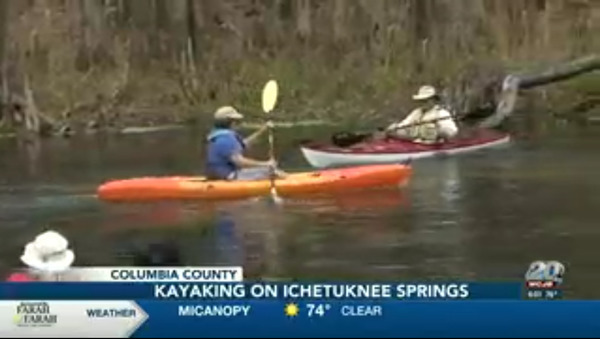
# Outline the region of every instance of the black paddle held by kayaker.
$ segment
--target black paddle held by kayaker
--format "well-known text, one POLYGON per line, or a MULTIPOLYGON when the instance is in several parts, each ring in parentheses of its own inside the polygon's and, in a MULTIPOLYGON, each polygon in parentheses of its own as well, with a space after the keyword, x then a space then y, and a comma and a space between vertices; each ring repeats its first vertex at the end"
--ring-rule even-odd
POLYGON ((377 132, 342 132, 334 134, 332 138, 332 143, 339 147, 348 147, 364 141, 370 138, 374 138, 377 134, 385 133, 389 133, 390 131, 394 131, 406 129, 430 123, 432 123, 455 118, 452 116, 441 118, 428 120, 402 126, 395 127, 391 130, 387 130, 383 128, 379 128, 377 132))

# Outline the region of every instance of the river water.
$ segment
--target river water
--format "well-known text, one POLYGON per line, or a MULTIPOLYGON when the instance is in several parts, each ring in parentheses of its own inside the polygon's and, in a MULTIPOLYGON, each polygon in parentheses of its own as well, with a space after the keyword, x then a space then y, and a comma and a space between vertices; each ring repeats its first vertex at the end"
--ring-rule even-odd
MULTIPOLYGON (((256 278, 291 279, 405 280, 460 279, 487 281, 520 280, 533 260, 559 260, 566 265, 565 288, 570 298, 600 297, 600 273, 597 256, 600 240, 600 187, 598 147, 600 143, 600 127, 557 127, 516 133, 511 145, 506 148, 447 158, 421 160, 414 163, 414 175, 408 187, 402 190, 332 196, 309 200, 287 200, 279 207, 264 199, 218 203, 196 202, 164 202, 137 204, 112 204, 98 201, 94 195, 96 187, 106 180, 139 176, 200 174, 202 167, 202 134, 188 131, 122 136, 46 140, 40 144, 20 144, 10 139, 0 140, 0 235, 3 245, 0 249, 0 272, 7 273, 11 267, 20 266, 19 256, 25 243, 44 229, 57 229, 69 238, 75 251, 77 265, 131 265, 130 253, 134 249, 159 240, 176 243, 182 250, 184 263, 188 265, 243 265, 247 276, 256 278)), ((296 140, 327 132, 314 128, 281 131, 277 136, 278 154, 283 167, 290 172, 309 168, 295 145, 296 140)), ((256 153, 267 154, 263 148, 256 153)))

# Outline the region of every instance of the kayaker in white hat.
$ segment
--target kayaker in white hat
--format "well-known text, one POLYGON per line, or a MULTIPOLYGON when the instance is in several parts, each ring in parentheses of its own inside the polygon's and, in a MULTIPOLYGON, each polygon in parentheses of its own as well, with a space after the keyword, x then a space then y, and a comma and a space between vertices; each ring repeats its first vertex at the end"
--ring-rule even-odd
POLYGON ((285 173, 277 169, 277 164, 274 159, 263 161, 257 160, 244 156, 245 150, 255 142, 271 125, 267 123, 254 133, 245 139, 241 137, 236 130, 240 121, 244 118, 236 109, 230 106, 225 106, 219 108, 214 114, 214 128, 207 137, 208 145, 206 163, 206 174, 209 179, 214 180, 250 180, 269 179, 273 174, 279 177, 285 177, 285 173))
POLYGON ((428 144, 446 141, 457 135, 458 131, 458 127, 453 118, 450 112, 441 106, 439 96, 436 90, 433 86, 426 85, 419 88, 418 94, 413 95, 413 99, 420 103, 420 107, 413 110, 405 119, 398 123, 391 124, 386 130, 386 135, 428 144), (426 122, 431 121, 431 123, 426 122))
POLYGON ((60 273, 69 270, 75 259, 75 254, 69 247, 68 240, 56 231, 47 231, 37 236, 32 242, 26 245, 20 259, 29 269, 27 273, 15 273, 8 278, 9 281, 50 280, 57 280, 60 273))

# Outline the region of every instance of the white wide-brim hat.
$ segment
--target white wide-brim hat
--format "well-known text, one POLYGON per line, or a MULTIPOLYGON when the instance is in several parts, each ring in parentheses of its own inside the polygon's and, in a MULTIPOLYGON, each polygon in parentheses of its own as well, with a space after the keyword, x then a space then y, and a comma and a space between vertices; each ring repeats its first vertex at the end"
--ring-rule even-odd
POLYGON ((37 236, 34 241, 27 244, 21 257, 21 261, 31 268, 42 271, 49 272, 57 272, 66 270, 74 263, 75 256, 74 252, 68 248, 68 240, 58 233, 53 231, 48 231, 37 236))
POLYGON ((436 89, 432 86, 427 85, 420 87, 418 93, 414 95, 413 94, 413 99, 416 100, 425 100, 434 97, 436 94, 436 89))

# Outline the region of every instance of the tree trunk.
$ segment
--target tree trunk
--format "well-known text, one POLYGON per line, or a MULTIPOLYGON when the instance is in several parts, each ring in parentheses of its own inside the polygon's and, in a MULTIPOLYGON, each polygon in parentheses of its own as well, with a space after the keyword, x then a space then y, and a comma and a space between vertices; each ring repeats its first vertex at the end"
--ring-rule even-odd
POLYGON ((369 43, 369 47, 374 53, 378 57, 386 64, 387 60, 385 57, 386 43, 385 45, 387 27, 386 16, 386 0, 361 0, 360 3, 362 9, 368 13, 370 21, 369 30, 368 29, 369 34, 366 38, 369 43))
POLYGON ((333 38, 334 42, 343 42, 346 37, 346 27, 345 23, 346 17, 346 12, 347 12, 346 8, 349 2, 345 0, 333 0, 333 15, 332 19, 333 31, 333 38))
POLYGON ((421 74, 425 68, 428 51, 428 46, 430 42, 429 15, 429 0, 412 0, 410 8, 412 46, 414 69, 417 75, 421 74))
POLYGON ((117 10, 118 14, 117 16, 118 20, 117 21, 120 27, 123 28, 130 28, 131 24, 132 8, 132 0, 116 0, 118 1, 117 10))
MULTIPOLYGON (((5 79, 6 74, 6 39, 8 31, 8 20, 9 0, 0 0, 0 75, 1 79, 5 79)), ((7 98, 2 97, 2 103, 4 103, 7 98)), ((0 114, 0 118, 2 117, 0 114)))
POLYGON ((2 85, 2 91, 0 99, 0 125, 7 119, 9 102, 9 96, 6 71, 7 70, 6 59, 6 40, 8 28, 8 21, 7 23, 9 6, 9 0, 0 0, 0 82, 2 85))
POLYGON ((600 69, 600 55, 592 55, 563 65, 559 65, 541 73, 536 74, 522 75, 520 76, 520 89, 526 89, 544 85, 555 82, 566 80, 579 75, 600 69))
POLYGON ((154 19, 153 32, 151 43, 154 58, 161 58, 164 56, 164 52, 168 50, 168 45, 165 45, 165 41, 168 36, 168 31, 170 24, 169 16, 168 7, 166 0, 153 0, 154 19))
MULTIPOLYGON (((518 91, 532 88, 566 80, 582 74, 594 71, 600 69, 600 55, 593 55, 554 67, 539 73, 523 75, 508 75, 503 81, 500 93, 495 99, 496 103, 494 113, 479 123, 478 126, 484 128, 490 128, 498 125, 511 114, 514 109, 518 95, 518 91)), ((479 107, 471 112, 482 111, 485 108, 479 107)))
POLYGON ((195 5, 194 0, 187 0, 186 7, 186 36, 187 48, 190 60, 191 63, 195 64, 197 60, 198 44, 196 33, 196 26, 195 5))
POLYGON ((106 47, 105 28, 105 9, 102 1, 92 0, 81 0, 79 4, 80 8, 80 20, 82 35, 78 59, 79 71, 87 71, 91 65, 96 65, 107 61, 111 61, 106 47))
POLYGON ((296 33, 302 40, 306 40, 310 39, 312 32, 312 24, 311 20, 312 14, 311 4, 311 0, 296 0, 296 33))
POLYGON ((129 0, 130 2, 133 27, 130 55, 130 59, 131 65, 143 70, 147 68, 149 64, 149 37, 148 33, 152 28, 150 24, 151 16, 151 8, 149 8, 147 0, 129 0))
POLYGON ((183 52, 187 53, 188 47, 188 43, 189 31, 188 33, 189 23, 188 13, 189 5, 188 0, 169 0, 171 19, 171 34, 174 44, 174 53, 179 56, 183 52))
MULTIPOLYGON (((5 61, 6 39, 8 31, 8 22, 9 0, 0 0, 0 65, 3 66, 5 61)), ((2 71, 4 68, 2 66, 2 71)))
POLYGON ((170 23, 169 16, 167 0, 154 0, 154 4, 155 16, 156 26, 159 31, 166 32, 168 29, 170 23))

